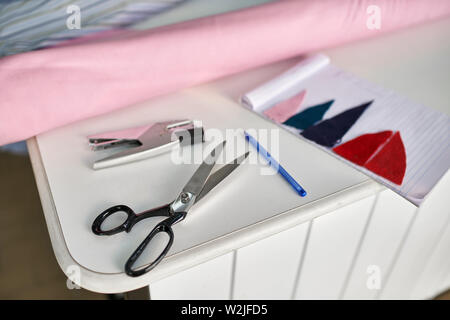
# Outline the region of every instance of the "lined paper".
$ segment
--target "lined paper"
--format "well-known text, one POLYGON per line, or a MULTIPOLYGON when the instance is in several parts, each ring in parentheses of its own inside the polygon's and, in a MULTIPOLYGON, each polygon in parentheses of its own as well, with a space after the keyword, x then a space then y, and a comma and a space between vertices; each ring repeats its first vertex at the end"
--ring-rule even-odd
MULTIPOLYGON (((343 137, 339 144, 344 143, 363 134, 380 132, 385 130, 400 131, 401 136, 405 147, 407 158, 406 172, 402 184, 398 185, 377 175, 370 171, 340 157, 329 148, 318 146, 333 155, 390 188, 416 205, 420 204, 433 187, 448 170, 450 166, 450 117, 446 115, 409 100, 389 90, 380 87, 331 65, 321 67, 318 71, 306 78, 300 75, 301 81, 296 83, 295 91, 307 90, 308 93, 305 98, 301 110, 322 103, 331 99, 336 100, 324 116, 323 121, 355 106, 368 101, 375 100, 343 137)), ((284 126, 303 140, 297 129, 284 126)), ((288 99, 287 94, 283 98, 288 99)), ((272 80, 272 84, 277 82, 272 80)))

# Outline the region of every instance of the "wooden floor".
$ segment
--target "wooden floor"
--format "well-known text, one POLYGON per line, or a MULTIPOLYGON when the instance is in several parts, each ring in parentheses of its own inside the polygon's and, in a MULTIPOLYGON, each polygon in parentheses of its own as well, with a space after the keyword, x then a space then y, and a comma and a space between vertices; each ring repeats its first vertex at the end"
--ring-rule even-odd
POLYGON ((66 285, 66 278, 58 265, 53 253, 32 171, 31 165, 28 157, 0 152, 0 202, 2 206, 0 214, 0 225, 2 229, 0 233, 0 299, 106 299, 105 295, 97 294, 81 289, 75 289, 69 290, 66 285))
MULTIPOLYGON (((0 225, 2 229, 0 233, 0 299, 107 299, 105 295, 94 293, 81 289, 68 289, 66 283, 67 279, 59 267, 53 253, 32 171, 28 156, 13 155, 8 153, 0 152, 0 202, 3 206, 0 211, 0 225)), ((450 291, 436 298, 450 300, 450 291)))

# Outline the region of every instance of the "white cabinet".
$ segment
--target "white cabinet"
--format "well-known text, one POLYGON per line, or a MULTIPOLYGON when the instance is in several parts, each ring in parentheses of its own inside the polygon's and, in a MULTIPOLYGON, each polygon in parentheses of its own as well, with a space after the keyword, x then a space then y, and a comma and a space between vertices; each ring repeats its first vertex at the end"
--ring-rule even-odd
POLYGON ((371 196, 313 220, 311 231, 308 241, 304 258, 300 271, 300 275, 298 285, 295 296, 296 299, 335 299, 339 298, 341 290, 345 283, 347 273, 350 268, 369 215, 373 205, 375 196, 371 196))
POLYGON ((360 250, 353 266, 349 271, 349 280, 343 290, 343 299, 372 299, 376 298, 383 286, 396 255, 401 245, 403 238, 407 231, 413 219, 416 210, 415 206, 390 190, 385 190, 378 194, 374 210, 371 212, 366 230, 362 238, 360 250))
POLYGON ((297 226, 259 241, 243 248, 237 250, 236 259, 236 265, 232 297, 235 299, 291 299, 293 294, 304 249, 305 243, 310 223, 304 223, 297 226))
POLYGON ((420 292, 416 291, 414 296, 411 295, 428 262, 446 229, 450 214, 449 202, 450 178, 450 174, 447 173, 435 187, 418 210, 411 227, 400 250, 397 258, 393 265, 392 272, 389 274, 386 285, 383 289, 379 298, 384 299, 425 298, 429 298, 425 292, 420 292))
POLYGON ((418 281, 412 293, 411 298, 416 299, 427 298, 431 298, 437 294, 435 293, 440 293, 444 290, 450 288, 450 283, 446 282, 446 277, 450 269, 450 218, 447 226, 442 234, 438 243, 435 247, 433 253, 428 260, 426 266, 418 280, 418 281))
POLYGON ((233 253, 229 253, 173 275, 156 282, 150 286, 150 298, 155 300, 160 299, 178 299, 182 300, 193 299, 230 299, 230 286, 232 278, 233 253))

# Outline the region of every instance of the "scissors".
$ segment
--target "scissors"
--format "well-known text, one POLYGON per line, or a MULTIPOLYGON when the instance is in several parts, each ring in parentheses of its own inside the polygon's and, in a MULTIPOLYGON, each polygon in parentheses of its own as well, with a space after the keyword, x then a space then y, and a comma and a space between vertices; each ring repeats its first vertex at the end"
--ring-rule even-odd
POLYGON ((177 197, 172 203, 136 214, 131 208, 125 205, 116 205, 102 212, 94 221, 92 225, 92 230, 95 235, 113 235, 124 231, 130 232, 134 225, 140 221, 148 218, 157 217, 166 217, 166 219, 158 223, 131 255, 125 264, 125 271, 127 275, 134 277, 140 276, 152 270, 166 255, 170 249, 173 243, 174 237, 172 226, 180 221, 184 220, 190 208, 200 200, 219 183, 238 167, 247 157, 249 152, 235 159, 212 174, 211 173, 227 141, 223 141, 212 150, 210 154, 206 157, 187 183, 177 197), (139 268, 133 268, 134 264, 157 233, 166 233, 169 237, 167 244, 157 258, 152 262, 139 268), (127 219, 120 225, 108 230, 102 230, 102 224, 109 216, 124 211, 127 215, 127 219))

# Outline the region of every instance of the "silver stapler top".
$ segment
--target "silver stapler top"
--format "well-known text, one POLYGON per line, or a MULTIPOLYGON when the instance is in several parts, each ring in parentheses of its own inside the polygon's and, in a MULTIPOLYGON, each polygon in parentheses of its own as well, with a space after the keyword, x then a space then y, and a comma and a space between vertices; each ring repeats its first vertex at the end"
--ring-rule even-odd
POLYGON ((112 148, 121 147, 126 149, 105 158, 95 161, 93 165, 93 169, 100 169, 145 159, 164 153, 168 152, 181 145, 193 144, 204 141, 204 134, 203 127, 188 119, 182 119, 155 123, 143 126, 102 133, 88 136, 90 148, 94 151, 103 150, 112 148))

